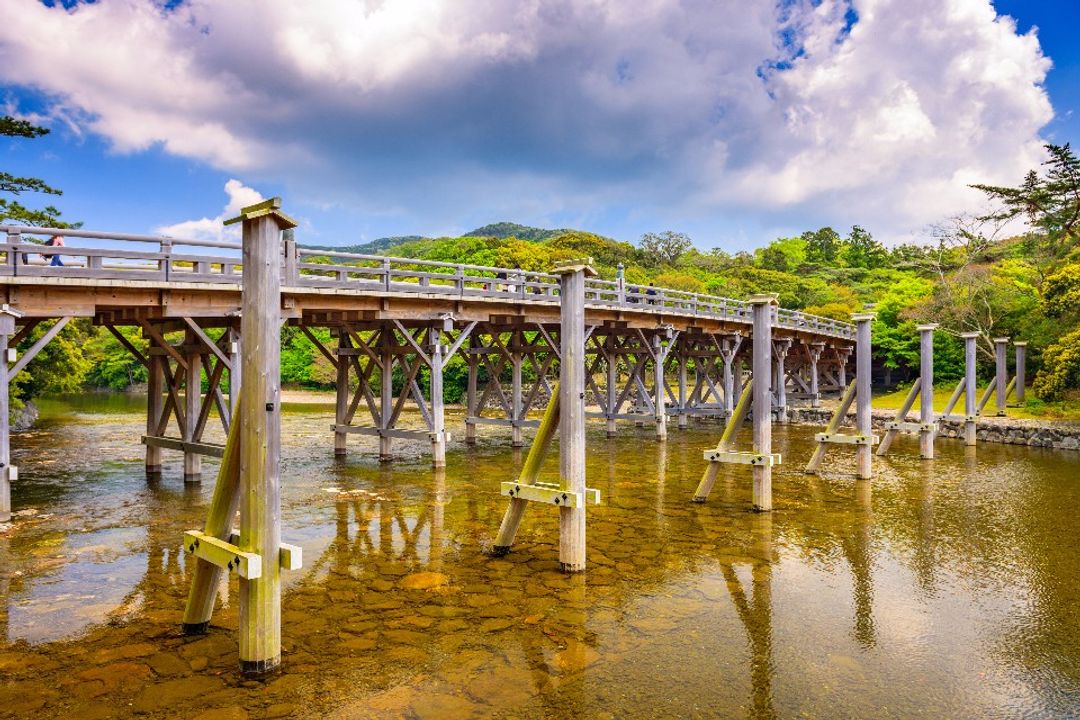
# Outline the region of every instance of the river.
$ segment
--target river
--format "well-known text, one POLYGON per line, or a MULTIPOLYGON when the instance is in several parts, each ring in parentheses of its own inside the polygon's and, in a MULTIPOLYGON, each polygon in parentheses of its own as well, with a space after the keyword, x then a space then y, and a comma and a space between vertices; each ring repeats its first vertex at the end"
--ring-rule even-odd
MULTIPOLYGON (((648 428, 621 427, 617 439, 604 438, 602 423, 589 425, 587 484, 601 491, 602 505, 588 509, 588 572, 572 577, 557 571, 557 510, 530 506, 513 552, 500 560, 487 556, 505 507, 498 482, 514 478, 524 458, 501 429, 483 428, 476 448, 451 443, 445 473, 431 470, 422 446, 398 441, 399 460, 383 467, 373 458, 374 439, 352 437, 346 460, 332 457, 332 403, 283 406, 283 540, 304 546, 304 569, 287 574, 283 598, 283 672, 263 683, 238 676, 236 580, 224 585, 209 635, 187 639, 178 632, 191 563, 181 552, 182 531, 203 525, 217 461, 205 460, 202 484, 183 485, 179 455, 166 451, 163 477, 148 483, 142 469, 143 397, 88 395, 44 401, 39 428, 13 438, 16 523, 0 534, 0 716, 47 718, 161 717, 652 718, 910 718, 1069 717, 1080 713, 1080 453, 939 440, 937 460, 918 460, 916 439, 901 439, 888 459, 876 462, 873 484, 854 482, 852 449, 833 446, 821 478, 800 473, 811 451, 813 427, 776 427, 773 440, 785 462, 774 474, 774 513, 751 514, 749 468, 724 469, 707 504, 689 503, 703 467, 702 451, 720 436, 718 424, 696 424, 659 445, 648 428)), ((461 414, 448 411, 448 428, 462 435, 461 414)), ((544 478, 553 479, 557 461, 550 458, 544 478)))

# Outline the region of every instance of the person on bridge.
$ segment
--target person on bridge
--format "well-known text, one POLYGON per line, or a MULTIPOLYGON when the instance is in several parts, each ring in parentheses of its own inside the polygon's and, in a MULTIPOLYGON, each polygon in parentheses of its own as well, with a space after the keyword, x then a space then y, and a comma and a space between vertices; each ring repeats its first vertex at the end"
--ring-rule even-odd
MULTIPOLYGON (((44 246, 51 247, 62 247, 65 245, 62 237, 58 235, 54 235, 47 240, 44 246)), ((59 254, 53 254, 51 257, 50 266, 63 266, 63 263, 59 254)))

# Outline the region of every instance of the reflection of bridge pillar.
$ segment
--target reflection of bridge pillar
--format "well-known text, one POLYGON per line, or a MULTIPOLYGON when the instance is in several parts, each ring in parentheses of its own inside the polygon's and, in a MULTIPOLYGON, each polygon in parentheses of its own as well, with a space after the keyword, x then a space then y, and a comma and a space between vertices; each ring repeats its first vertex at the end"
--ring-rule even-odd
MULTIPOLYGON (((147 400, 147 414, 146 435, 155 436, 160 434, 158 426, 164 407, 163 387, 164 383, 164 363, 168 361, 161 355, 147 353, 148 373, 147 400)), ((155 476, 160 474, 162 469, 162 448, 147 443, 145 453, 145 471, 148 476, 155 476)))
POLYGON ((855 639, 865 648, 872 648, 876 642, 875 624, 873 614, 873 558, 871 548, 872 533, 871 528, 872 513, 871 494, 871 483, 864 480, 857 480, 855 484, 856 514, 856 521, 850 544, 844 543, 854 582, 855 625, 854 632, 855 639))
MULTIPOLYGON (((201 408, 202 356, 202 349, 199 343, 199 339, 192 330, 186 330, 185 335, 186 365, 185 374, 184 417, 183 440, 188 443, 196 442, 197 427, 201 408)), ((198 482, 201 478, 201 454, 185 448, 184 453, 183 470, 185 482, 198 482)))

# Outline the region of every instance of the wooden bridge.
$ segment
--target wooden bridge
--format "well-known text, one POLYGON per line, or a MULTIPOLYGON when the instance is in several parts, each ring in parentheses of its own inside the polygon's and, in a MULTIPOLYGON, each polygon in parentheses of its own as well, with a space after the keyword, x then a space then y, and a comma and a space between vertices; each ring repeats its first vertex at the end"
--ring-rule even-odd
MULTIPOLYGON (((349 434, 378 436, 380 458, 391 459, 393 439, 430 440, 434 465, 443 465, 448 436, 442 402, 443 367, 459 352, 469 366, 465 441, 473 442, 479 424, 506 425, 514 445, 523 445, 523 429, 540 424, 529 411, 547 400, 559 356, 560 278, 548 273, 338 252, 302 247, 286 232, 281 244, 282 320, 301 329, 336 370, 337 408, 333 431, 335 453, 344 455, 349 434), (424 432, 397 427, 404 407, 416 406, 426 425, 424 432), (419 380, 422 368, 429 379, 425 392, 419 380)), ((149 371, 149 404, 145 437, 147 472, 160 472, 162 449, 184 452, 184 479, 198 481, 202 456, 222 456, 222 446, 202 440, 213 409, 227 432, 240 386, 241 243, 0 225, 0 285, 6 326, 0 326, 0 349, 9 355, 39 324, 55 321, 43 337, 0 374, 0 403, 6 398, 9 381, 73 318, 89 318, 108 329, 149 371), (118 330, 125 326, 139 328, 150 351, 137 350, 118 330), (64 248, 41 245, 52 235, 64 238, 64 248)), ((743 387, 752 336, 750 302, 590 277, 585 280, 587 415, 604 419, 611 434, 619 421, 655 424, 658 437, 665 437, 669 416, 683 428, 691 417, 728 417, 743 387)), ((774 394, 775 413, 782 420, 790 399, 816 403, 821 394, 843 389, 854 340, 853 325, 774 307, 774 371, 785 380, 774 394)), ((0 435, 0 462, 9 467, 6 425, 0 435)))
MULTIPOLYGON (((824 392, 844 394, 806 469, 816 473, 829 445, 854 445, 858 478, 871 477, 870 357, 872 313, 854 315, 855 325, 780 309, 772 295, 753 296, 748 302, 595 278, 588 259, 568 261, 550 273, 345 253, 297 245, 291 231, 295 224, 273 199, 241 210, 242 243, 2 226, 0 253, 0 348, 7 362, 0 362, 0 521, 10 517, 10 484, 18 475, 10 464, 8 418, 10 381, 75 317, 106 327, 149 370, 146 472, 160 473, 162 450, 183 452, 185 481, 198 481, 203 455, 222 457, 206 527, 184 533, 183 550, 196 558, 183 630, 205 633, 223 572, 240 576, 240 662, 244 673, 269 673, 280 663, 280 572, 301 566, 301 551, 280 539, 280 336, 283 323, 297 326, 336 372, 335 454, 344 455, 349 434, 378 436, 380 459, 391 460, 395 438, 430 442, 434 466, 445 465, 444 368, 459 353, 468 366, 465 441, 475 441, 477 424, 508 426, 512 444, 523 445, 523 428, 537 428, 519 479, 500 483, 508 504, 493 550, 508 553, 529 504, 558 508, 560 565, 568 572, 585 570, 586 504, 599 501, 599 492, 585 487, 585 417, 602 418, 610 435, 621 421, 655 424, 657 439, 665 439, 669 416, 684 428, 691 417, 716 416, 728 421, 717 446, 703 452, 704 474, 692 500, 705 502, 723 462, 751 466, 754 509, 771 510, 771 471, 782 459, 771 451, 771 423, 786 421, 789 400, 816 404, 824 392), (539 470, 558 432, 560 483, 540 483, 539 470), (203 440, 214 410, 228 436, 224 447, 203 440), (400 427, 402 411, 413 403, 427 427, 421 432, 400 427), (737 450, 739 430, 752 418, 752 450, 737 450), (136 327, 149 345, 144 352, 120 331, 136 327), (851 405, 857 407, 854 433, 840 430, 851 405), (32 242, 53 236, 66 238, 63 247, 32 242), (543 419, 530 419, 530 409, 545 404, 543 419), (855 380, 848 382, 849 359, 854 355, 855 380), (51 323, 42 335, 32 334, 41 323, 51 323), (15 349, 36 337, 20 356, 15 349)), ((883 455, 898 432, 919 433, 923 458, 933 456, 933 325, 920 326, 923 376, 878 449, 883 455), (917 395, 922 399, 919 423, 906 422, 917 395)), ((974 443, 975 403, 974 338, 967 338, 967 374, 949 404, 964 394, 970 442, 974 443)), ((998 344, 998 412, 1005 411, 1004 345, 998 344)))

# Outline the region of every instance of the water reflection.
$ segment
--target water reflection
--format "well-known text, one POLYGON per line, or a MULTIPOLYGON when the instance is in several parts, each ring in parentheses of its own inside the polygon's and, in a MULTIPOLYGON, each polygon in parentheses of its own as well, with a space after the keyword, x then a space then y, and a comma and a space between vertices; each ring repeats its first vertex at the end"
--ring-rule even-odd
MULTIPOLYGON (((512 555, 496 560, 485 556, 505 507, 497 483, 516 474, 522 460, 493 429, 472 448, 452 447, 445 470, 430 470, 421 445, 400 444, 395 465, 380 465, 362 444, 344 462, 333 459, 323 410, 289 413, 285 422, 284 538, 304 546, 306 568, 288 576, 283 603, 286 674, 266 685, 247 687, 235 675, 236 581, 223 580, 211 635, 193 642, 175 635, 191 569, 180 551, 180 533, 203 522, 212 483, 184 488, 176 462, 148 485, 135 446, 141 416, 108 408, 94 415, 85 406, 15 444, 45 462, 24 461, 20 509, 37 511, 0 538, 0 669, 12 678, 0 691, 0 705, 48 717, 87 713, 102 704, 119 716, 164 712, 157 698, 172 697, 169 710, 182 717, 233 704, 258 717, 280 704, 296 717, 716 717, 877 716, 887 711, 902 717, 1062 716, 1077 710, 1080 579, 1079 532, 1075 523, 1077 459, 1062 453, 982 445, 977 459, 960 443, 943 442, 933 463, 899 452, 878 465, 874 482, 850 481, 849 458, 840 455, 820 478, 800 474, 797 460, 808 452, 812 429, 792 427, 776 430, 787 464, 776 473, 776 513, 749 514, 749 477, 738 468, 725 468, 707 505, 691 505, 703 448, 715 442, 718 425, 694 425, 658 445, 647 428, 607 439, 599 425, 589 434, 589 486, 601 488, 603 504, 589 511, 589 572, 571 577, 557 571, 557 514, 530 507, 512 555), (120 673, 119 662, 138 684, 111 684, 91 673, 120 673), (24 697, 41 698, 39 706, 17 704, 24 697), (67 658, 84 658, 73 675, 67 658), (180 692, 202 682, 207 692, 180 692)), ((543 472, 546 480, 558 477, 554 454, 543 472)))

